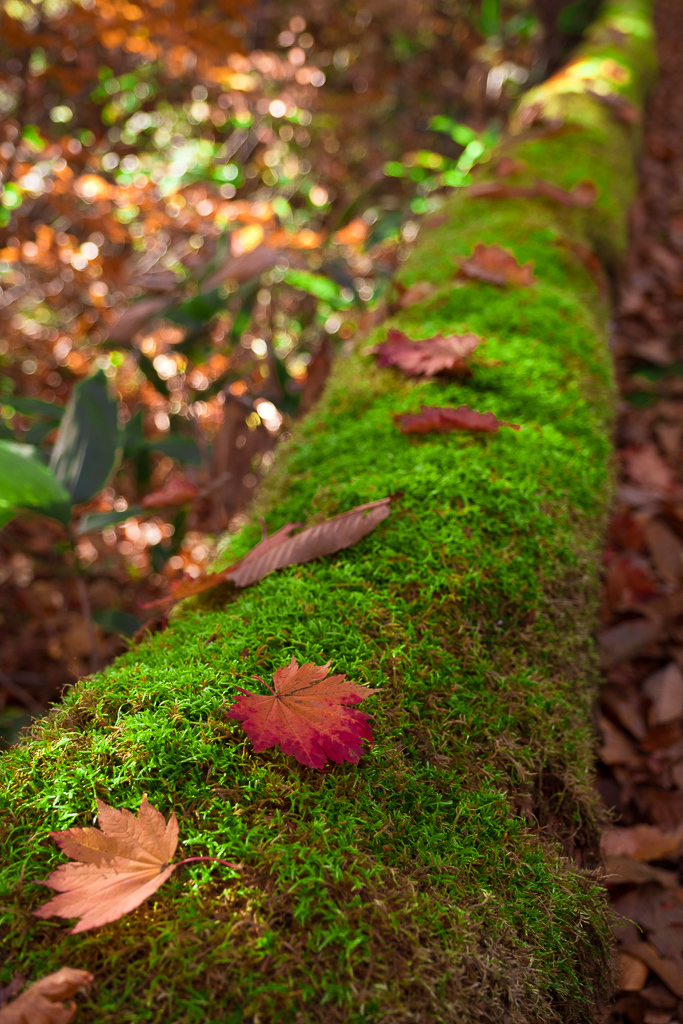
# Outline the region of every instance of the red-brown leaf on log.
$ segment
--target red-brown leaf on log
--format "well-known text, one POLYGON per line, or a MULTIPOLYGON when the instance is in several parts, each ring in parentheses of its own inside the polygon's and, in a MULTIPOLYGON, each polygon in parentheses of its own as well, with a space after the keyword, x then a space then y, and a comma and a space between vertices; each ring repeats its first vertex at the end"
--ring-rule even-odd
POLYGON ((409 376, 419 376, 430 377, 441 374, 464 378, 471 374, 467 359, 483 341, 475 334, 458 335, 454 334, 446 336, 438 334, 430 338, 414 340, 398 329, 392 328, 388 331, 387 340, 371 349, 377 356, 377 364, 381 367, 396 367, 409 376))
POLYGON ((248 586, 274 571, 285 566, 304 563, 339 551, 355 544, 369 533, 389 515, 389 507, 392 499, 388 497, 355 508, 334 518, 308 528, 293 536, 289 536, 300 524, 286 524, 275 533, 260 542, 238 562, 221 571, 179 582, 168 596, 145 605, 146 608, 170 604, 206 591, 222 583, 230 581, 240 588, 248 586))
POLYGON ((395 417, 403 434, 418 433, 463 431, 495 433, 503 426, 517 430, 521 429, 520 425, 498 420, 492 412, 480 413, 464 405, 457 407, 430 407, 422 405, 419 414, 403 414, 395 417))
POLYGON ((271 694, 256 694, 245 690, 228 712, 228 717, 242 721, 244 730, 252 741, 256 752, 279 745, 284 753, 293 755, 300 763, 320 771, 329 759, 339 763, 344 761, 357 762, 362 754, 364 739, 372 743, 372 734, 367 716, 351 707, 379 691, 347 680, 344 675, 328 675, 330 662, 320 667, 310 663, 299 666, 293 656, 290 664, 275 671, 271 694))
POLYGON ((513 255, 498 245, 485 245, 480 243, 475 246, 473 254, 470 258, 459 261, 459 272, 466 277, 503 287, 510 284, 528 287, 535 283, 532 263, 520 265, 513 255))

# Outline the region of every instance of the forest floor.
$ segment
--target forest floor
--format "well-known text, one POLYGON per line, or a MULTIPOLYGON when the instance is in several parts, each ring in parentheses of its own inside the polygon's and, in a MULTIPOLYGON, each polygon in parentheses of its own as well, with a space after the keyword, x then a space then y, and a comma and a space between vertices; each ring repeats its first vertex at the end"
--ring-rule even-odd
POLYGON ((617 437, 619 488, 605 554, 605 572, 601 621, 601 653, 605 673, 600 722, 603 740, 598 785, 605 803, 613 810, 615 826, 604 838, 610 896, 621 921, 617 926, 621 988, 610 1015, 610 1023, 661 1024, 683 1020, 683 643, 683 327, 683 10, 678 0, 660 0, 656 8, 661 76, 645 117, 645 147, 641 164, 639 196, 631 212, 631 246, 621 283, 614 337, 614 351, 621 397, 617 437))

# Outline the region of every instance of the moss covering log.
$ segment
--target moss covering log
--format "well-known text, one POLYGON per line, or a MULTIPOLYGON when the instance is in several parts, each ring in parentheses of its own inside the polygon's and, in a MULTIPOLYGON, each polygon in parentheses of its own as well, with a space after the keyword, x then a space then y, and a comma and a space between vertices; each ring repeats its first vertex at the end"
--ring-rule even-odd
MULTIPOLYGON (((566 207, 549 199, 484 198, 456 192, 438 222, 426 223, 399 276, 402 284, 431 283, 431 296, 391 318, 410 337, 473 332, 484 337, 468 382, 410 380, 376 366, 365 341, 337 360, 323 399, 282 449, 259 503, 270 533, 288 521, 313 523, 389 494, 399 494, 388 519, 358 545, 335 556, 278 572, 240 593, 226 586, 205 601, 182 606, 169 629, 134 647, 103 673, 81 681, 31 735, 2 759, 1 985, 20 972, 32 980, 63 965, 92 970, 98 982, 78 1021, 117 1022, 458 1022, 584 1022, 597 1020, 611 984, 611 945, 606 907, 593 868, 598 815, 592 790, 595 602, 601 541, 611 491, 610 446, 615 394, 607 342, 608 301, 592 275, 589 248, 612 265, 624 250, 626 208, 634 193, 638 128, 603 93, 620 94, 638 111, 653 71, 652 33, 646 0, 615 0, 591 29, 578 66, 526 97, 503 154, 522 162, 509 182, 527 187, 540 178, 566 190, 589 178, 600 191, 593 208, 566 207), (96 798, 135 810, 144 791, 154 806, 181 819, 181 856, 209 855, 242 862, 242 871, 201 864, 179 870, 142 908, 95 932, 69 936, 64 921, 39 921, 30 914, 47 896, 35 883, 62 861, 46 832, 91 822, 96 798), (331 667, 382 692, 363 704, 373 714, 376 743, 359 762, 317 773, 274 750, 255 755, 238 722, 225 717, 237 691, 293 657, 331 667), (394 414, 463 403, 524 427, 485 437, 464 434, 406 437, 394 426, 394 414), (455 265, 480 243, 497 244, 534 266, 535 286, 503 288, 455 277, 455 265)), ((244 553, 260 536, 255 520, 224 546, 224 563, 244 553)))

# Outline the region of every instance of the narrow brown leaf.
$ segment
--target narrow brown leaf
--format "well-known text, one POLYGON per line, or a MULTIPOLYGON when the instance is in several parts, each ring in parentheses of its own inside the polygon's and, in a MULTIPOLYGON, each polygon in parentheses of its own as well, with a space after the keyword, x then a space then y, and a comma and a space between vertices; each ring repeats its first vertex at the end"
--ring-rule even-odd
POLYGON ((431 338, 416 340, 411 339, 402 331, 392 328, 388 331, 387 340, 371 349, 377 356, 377 364, 382 367, 396 367, 409 376, 419 376, 430 377, 441 374, 463 377, 469 376, 471 372, 467 363, 467 359, 483 340, 475 334, 445 336, 438 334, 431 338))
POLYGON ((163 490, 151 492, 143 497, 140 502, 140 507, 144 509, 165 508, 174 507, 192 502, 199 493, 198 488, 184 477, 175 477, 164 485, 163 490))
POLYGON ((65 1006, 64 1000, 70 999, 82 987, 89 987, 93 980, 93 975, 87 971, 64 967, 59 970, 38 980, 0 1011, 0 1024, 68 1024, 73 1018, 76 1012, 76 1005, 73 1001, 65 1006))
POLYGON ((277 569, 290 565, 302 563, 337 552, 353 545, 368 534, 389 515, 391 498, 386 498, 354 508, 343 514, 309 528, 283 540, 278 545, 269 545, 270 537, 255 548, 235 567, 226 572, 226 579, 231 579, 238 587, 245 587, 277 569))
POLYGON ((430 407, 422 405, 419 414, 403 414, 396 417, 402 432, 406 434, 413 433, 464 431, 496 433, 502 425, 517 430, 521 429, 519 425, 498 420, 492 412, 480 413, 464 405, 455 408, 447 407, 430 407))
POLYGON ((654 867, 648 863, 625 856, 612 856, 606 858, 606 874, 605 881, 609 884, 620 885, 628 883, 643 884, 650 882, 656 882, 664 888, 670 889, 678 887, 678 876, 677 872, 654 867))
POLYGON ((529 287, 535 283, 532 264, 520 265, 513 255, 498 245, 485 245, 480 243, 476 245, 471 258, 459 261, 459 272, 469 278, 479 280, 502 287, 510 284, 529 287))
POLYGON ((289 565, 299 564, 337 552, 356 543, 368 534, 383 520, 388 516, 391 498, 385 498, 374 502, 359 506, 339 516, 302 531, 294 536, 289 536, 300 524, 286 524, 275 533, 258 544, 238 562, 218 572, 182 581, 165 597, 141 606, 145 608, 170 604, 211 589, 227 581, 232 581, 237 587, 245 587, 259 580, 271 572, 289 565))
POLYGON ((661 632, 661 623, 650 619, 640 618, 626 621, 605 631, 600 638, 600 651, 601 663, 604 668, 610 668, 622 663, 636 656, 658 638, 661 632))

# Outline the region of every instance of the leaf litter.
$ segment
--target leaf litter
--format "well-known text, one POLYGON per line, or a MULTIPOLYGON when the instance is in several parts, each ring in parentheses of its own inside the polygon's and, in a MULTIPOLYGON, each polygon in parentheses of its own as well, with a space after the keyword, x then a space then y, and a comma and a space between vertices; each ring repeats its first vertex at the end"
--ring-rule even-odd
POLYGON ((646 138, 639 194, 632 211, 630 248, 621 284, 621 300, 614 338, 617 374, 622 394, 618 432, 620 479, 605 555, 600 647, 605 678, 601 701, 600 727, 602 735, 597 786, 615 821, 602 837, 607 889, 619 918, 615 927, 620 980, 608 1024, 674 1024, 683 1020, 683 648, 683 379, 680 368, 683 358, 679 329, 683 308, 681 281, 683 233, 679 230, 683 183, 676 171, 683 160, 683 108, 678 100, 683 81, 680 53, 683 46, 683 12, 675 0, 662 0, 659 6, 661 78, 645 123, 646 138))

